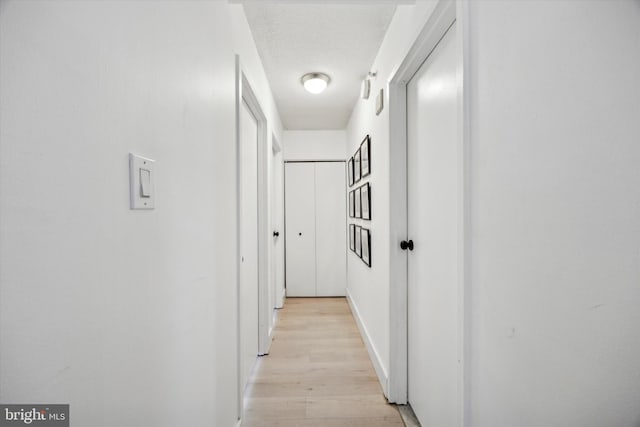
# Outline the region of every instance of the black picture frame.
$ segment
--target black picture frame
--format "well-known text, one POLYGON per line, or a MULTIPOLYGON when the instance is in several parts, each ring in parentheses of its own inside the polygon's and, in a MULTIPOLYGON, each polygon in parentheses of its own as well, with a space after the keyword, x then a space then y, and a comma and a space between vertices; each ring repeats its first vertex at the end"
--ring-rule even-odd
POLYGON ((356 228, 355 224, 349 224, 349 240, 350 250, 355 252, 355 238, 356 228))
POLYGON ((360 166, 361 170, 361 178, 371 175, 371 160, 370 139, 370 135, 367 135, 362 142, 360 146, 361 160, 360 166))
POLYGON ((354 251, 358 257, 361 257, 361 249, 362 251, 361 244, 361 227, 359 226, 355 226, 355 242, 354 240, 355 246, 355 251, 354 251))
POLYGON ((362 218, 361 199, 361 187, 359 187, 354 190, 355 202, 355 213, 354 217, 357 218, 362 218))
POLYGON ((371 220, 371 190, 370 183, 367 182, 360 187, 361 212, 361 218, 365 220, 371 220))
POLYGON ((354 183, 358 183, 361 179, 362 178, 361 171, 361 154, 360 149, 358 149, 353 158, 354 158, 354 183))
POLYGON ((361 238, 360 236, 361 247, 361 251, 360 257, 367 266, 371 267, 371 235, 369 229, 361 228, 360 230, 361 238))
POLYGON ((349 187, 353 186, 355 184, 354 177, 354 160, 352 156, 348 161, 347 163, 348 181, 349 187))
POLYGON ((355 190, 353 190, 349 192, 349 215, 351 218, 355 218, 355 190))

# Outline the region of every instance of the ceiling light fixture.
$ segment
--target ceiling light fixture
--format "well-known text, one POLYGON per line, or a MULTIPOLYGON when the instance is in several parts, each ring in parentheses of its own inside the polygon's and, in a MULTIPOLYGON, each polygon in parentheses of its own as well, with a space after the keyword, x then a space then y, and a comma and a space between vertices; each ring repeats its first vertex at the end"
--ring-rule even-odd
POLYGON ((331 79, 328 75, 323 73, 314 72, 312 73, 308 73, 301 77, 301 82, 307 91, 313 94, 318 94, 324 91, 329 83, 331 79))

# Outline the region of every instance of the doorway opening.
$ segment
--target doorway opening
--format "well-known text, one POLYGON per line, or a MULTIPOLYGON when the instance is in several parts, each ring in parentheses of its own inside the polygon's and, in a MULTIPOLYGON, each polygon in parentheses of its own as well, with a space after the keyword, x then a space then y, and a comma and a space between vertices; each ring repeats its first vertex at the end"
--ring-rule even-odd
POLYGON ((236 124, 237 146, 238 230, 238 249, 237 324, 238 338, 237 343, 238 365, 238 420, 242 417, 244 391, 258 356, 267 354, 270 346, 270 317, 273 308, 269 302, 269 250, 270 240, 267 235, 270 231, 268 198, 269 186, 269 156, 266 118, 251 85, 242 68, 239 57, 236 55, 236 124))
MULTIPOLYGON (((444 384, 450 384, 440 417, 441 424, 462 426, 469 402, 465 377, 467 370, 467 305, 468 240, 467 153, 465 101, 467 96, 464 54, 466 44, 464 29, 466 6, 457 2, 439 1, 415 42, 389 83, 390 137, 395 144, 390 153, 390 204, 399 208, 391 211, 390 230, 392 244, 390 260, 391 283, 390 296, 391 331, 388 400, 400 404, 411 403, 417 415, 436 400, 419 388, 430 384, 424 378, 426 370, 444 384), (438 114, 447 120, 429 126, 425 125, 422 114, 438 114), (445 99, 429 93, 429 89, 439 89, 444 82, 449 88, 445 99), (428 221, 438 225, 439 236, 423 228, 428 221), (422 352, 428 363, 416 364, 415 351, 422 352), (438 299, 439 307, 420 306, 438 299), (433 180, 446 183, 446 190, 437 187, 433 180), (446 346, 433 347, 438 339, 444 339, 446 346), (427 221, 416 222, 418 215, 428 215, 427 221), (446 167, 436 162, 445 155, 446 167), (432 268, 434 264, 446 264, 445 269, 432 268), (432 318, 421 317, 427 310, 432 318), (446 255, 441 254, 446 244, 446 255)), ((422 422, 432 422, 423 415, 422 422)))

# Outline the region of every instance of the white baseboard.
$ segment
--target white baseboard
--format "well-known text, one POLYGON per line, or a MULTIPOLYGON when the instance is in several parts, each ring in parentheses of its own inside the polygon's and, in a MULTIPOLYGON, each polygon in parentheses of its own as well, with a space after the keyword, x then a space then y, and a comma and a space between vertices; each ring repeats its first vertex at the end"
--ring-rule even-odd
POLYGON ((286 296, 286 292, 285 288, 282 288, 282 289, 279 296, 276 297, 276 308, 279 309, 283 308, 286 296))
POLYGON ((360 313, 347 288, 346 297, 357 325, 367 349, 376 373, 383 390, 385 397, 388 397, 388 375, 382 363, 378 353, 374 346, 366 327, 362 320, 360 313))
POLYGON ((272 311, 272 326, 269 331, 269 336, 271 340, 273 336, 273 333, 277 325, 279 318, 279 309, 275 307, 272 311))

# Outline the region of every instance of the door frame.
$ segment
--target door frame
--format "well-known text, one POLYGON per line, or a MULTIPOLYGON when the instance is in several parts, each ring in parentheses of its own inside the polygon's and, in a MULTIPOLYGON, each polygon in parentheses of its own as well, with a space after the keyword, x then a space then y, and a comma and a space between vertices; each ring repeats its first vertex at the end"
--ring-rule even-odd
MULTIPOLYGON (((236 192, 239 196, 242 170, 240 151, 240 112, 244 101, 257 121, 258 127, 257 158, 258 156, 257 173, 258 181, 257 186, 258 198, 257 202, 258 210, 257 214, 258 220, 257 228, 258 232, 258 340, 258 353, 255 357, 268 354, 271 342, 271 338, 269 334, 269 319, 270 313, 268 297, 269 275, 269 246, 270 242, 269 205, 269 162, 270 148, 267 133, 267 120, 256 95, 241 63, 239 55, 235 55, 236 70, 235 81, 236 94, 235 101, 236 127, 236 192)), ((240 419, 243 412, 243 395, 244 391, 241 382, 241 347, 240 324, 240 290, 241 250, 239 242, 237 246, 236 287, 237 374, 238 392, 238 418, 240 419)), ((241 220, 237 221, 237 241, 240 242, 242 229, 241 220)), ((241 210, 241 198, 237 197, 237 210, 239 217, 241 210)))
POLYGON ((390 210, 390 303, 390 357, 387 398, 393 403, 406 404, 408 397, 408 252, 400 249, 399 242, 408 238, 407 193, 407 86, 409 82, 455 21, 459 34, 457 42, 458 52, 458 164, 459 184, 458 193, 460 238, 458 297, 458 353, 460 369, 458 375, 458 409, 460 416, 460 425, 468 425, 469 401, 469 332, 470 288, 469 283, 470 251, 469 238, 470 234, 469 153, 470 142, 468 104, 469 91, 468 52, 468 5, 465 1, 439 0, 416 40, 402 62, 389 79, 389 119, 390 139, 393 143, 390 150, 390 205, 396 207, 390 210))
POLYGON ((272 143, 272 149, 271 166, 272 192, 270 200, 272 209, 275 208, 276 212, 275 219, 273 210, 271 211, 271 225, 276 227, 280 234, 278 238, 280 243, 276 250, 272 253, 272 261, 270 265, 276 270, 270 274, 274 281, 273 288, 275 303, 273 308, 278 309, 283 308, 285 299, 284 276, 284 173, 284 155, 282 146, 274 133, 271 137, 272 143), (276 206, 277 201, 281 202, 276 206), (274 179, 277 176, 279 180, 274 179))

